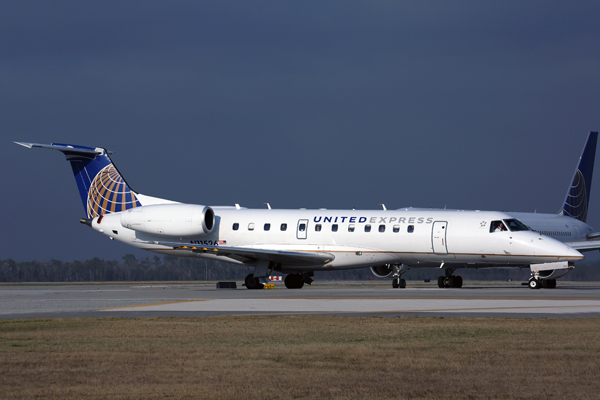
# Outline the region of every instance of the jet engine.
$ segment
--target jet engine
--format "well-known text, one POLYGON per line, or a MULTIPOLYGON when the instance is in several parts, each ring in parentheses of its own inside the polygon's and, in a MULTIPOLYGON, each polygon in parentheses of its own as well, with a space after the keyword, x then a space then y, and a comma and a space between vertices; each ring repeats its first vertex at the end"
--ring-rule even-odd
POLYGON ((374 275, 380 278, 386 278, 393 274, 393 269, 391 265, 387 264, 386 265, 382 265, 378 266, 370 267, 371 270, 374 275))
POLYGON ((159 205, 151 205, 132 208, 122 212, 120 219, 121 225, 126 228, 150 234, 169 236, 194 236, 207 234, 211 232, 214 226, 215 218, 214 211, 209 207, 200 205, 182 204, 163 204, 159 205))

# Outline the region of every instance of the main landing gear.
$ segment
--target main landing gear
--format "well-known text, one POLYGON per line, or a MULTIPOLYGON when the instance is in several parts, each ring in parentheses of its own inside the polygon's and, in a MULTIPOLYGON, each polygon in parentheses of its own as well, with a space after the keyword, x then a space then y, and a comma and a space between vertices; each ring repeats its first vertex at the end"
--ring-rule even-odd
POLYGON ((408 271, 408 267, 404 266, 403 264, 399 265, 396 264, 392 266, 393 271, 392 276, 393 280, 392 281, 392 287, 395 288, 406 288, 406 280, 402 278, 402 275, 408 271))
POLYGON ((398 277, 399 278, 394 278, 392 282, 392 287, 395 288, 406 288, 406 283, 405 279, 400 278, 398 277))
POLYGON ((263 289, 264 287, 263 283, 260 282, 259 278, 253 276, 255 275, 251 274, 250 274, 246 276, 245 281, 245 285, 247 289, 263 289))
POLYGON ((284 282, 286 288, 291 289, 299 289, 303 287, 304 286, 304 282, 301 274, 289 274, 285 277, 284 282))
MULTIPOLYGON (((310 272, 308 273, 303 273, 289 274, 285 277, 284 281, 286 288, 291 289, 300 289, 306 284, 310 285, 313 281, 312 274, 314 273, 310 272)), ((245 279, 245 285, 247 289, 264 289, 264 283, 260 281, 267 278, 259 278, 254 276, 254 274, 249 274, 245 279)))
POLYGON ((310 285, 313 281, 312 277, 312 273, 298 273, 296 274, 289 274, 285 277, 284 281, 286 288, 291 289, 298 289, 302 288, 306 284, 310 285))
POLYGON ((453 276, 454 268, 445 268, 445 276, 438 276, 438 288, 461 288, 463 283, 462 276, 453 276))

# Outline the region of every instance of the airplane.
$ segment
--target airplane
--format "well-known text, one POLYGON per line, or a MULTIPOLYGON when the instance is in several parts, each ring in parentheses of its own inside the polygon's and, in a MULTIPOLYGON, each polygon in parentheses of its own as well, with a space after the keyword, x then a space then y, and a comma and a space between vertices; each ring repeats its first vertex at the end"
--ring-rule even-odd
POLYGON ((254 267, 253 273, 244 278, 247 289, 262 289, 274 271, 285 275, 284 284, 289 289, 298 289, 313 282, 314 272, 369 267, 376 277, 392 278, 392 288, 406 288, 406 281, 401 276, 411 268, 434 268, 445 271, 438 279, 438 288, 461 288, 463 283, 462 277, 454 275, 455 270, 461 268, 530 268, 531 274, 528 284, 531 289, 556 288, 556 279, 565 275, 583 256, 581 252, 600 249, 600 232, 595 232, 586 222, 598 132, 590 132, 581 158, 559 214, 547 214, 412 208, 372 210, 282 209, 250 209, 239 206, 210 206, 183 203, 144 195, 131 189, 112 161, 106 149, 56 143, 46 144, 14 142, 28 148, 54 149, 62 152, 72 167, 86 215, 80 222, 110 238, 138 248, 164 255, 204 258, 235 263, 254 267))

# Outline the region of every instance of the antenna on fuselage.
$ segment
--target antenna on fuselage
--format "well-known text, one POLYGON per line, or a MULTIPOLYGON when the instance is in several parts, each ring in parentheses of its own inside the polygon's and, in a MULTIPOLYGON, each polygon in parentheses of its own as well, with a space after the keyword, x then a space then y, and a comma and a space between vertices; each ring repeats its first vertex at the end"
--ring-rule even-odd
POLYGON ((378 204, 381 205, 384 211, 387 211, 387 209, 385 205, 386 204, 378 204))
POLYGON ((266 204, 269 210, 271 210, 272 209, 269 203, 263 203, 266 204))

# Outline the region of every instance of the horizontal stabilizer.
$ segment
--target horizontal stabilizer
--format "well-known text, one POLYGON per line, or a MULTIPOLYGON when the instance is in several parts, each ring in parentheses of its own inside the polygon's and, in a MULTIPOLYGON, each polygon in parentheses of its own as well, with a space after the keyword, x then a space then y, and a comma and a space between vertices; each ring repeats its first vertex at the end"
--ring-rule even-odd
POLYGON ((581 252, 591 251, 596 250, 600 250, 600 240, 594 240, 592 241, 568 242, 565 242, 566 245, 581 252))
POLYGON ((104 150, 100 149, 92 148, 81 146, 62 144, 58 144, 54 143, 50 144, 44 144, 21 142, 16 142, 13 142, 24 147, 29 148, 36 148, 51 149, 66 152, 79 153, 93 155, 102 154, 104 150))

